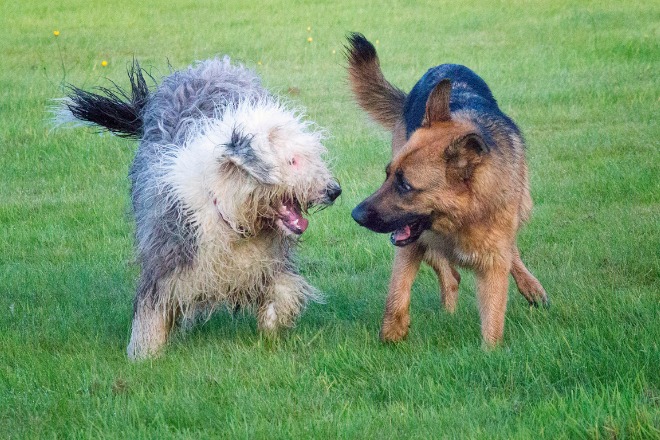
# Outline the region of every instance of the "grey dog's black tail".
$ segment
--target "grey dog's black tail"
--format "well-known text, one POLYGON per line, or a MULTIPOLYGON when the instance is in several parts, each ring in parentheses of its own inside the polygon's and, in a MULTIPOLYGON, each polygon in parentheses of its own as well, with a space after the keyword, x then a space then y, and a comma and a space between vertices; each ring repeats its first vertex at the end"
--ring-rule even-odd
POLYGON ((143 74, 144 71, 135 59, 132 65, 127 69, 131 87, 130 91, 123 90, 113 82, 114 88, 98 87, 100 94, 93 93, 85 91, 72 85, 68 85, 68 99, 64 99, 64 106, 75 119, 97 125, 121 137, 140 139, 143 133, 143 123, 142 112, 150 94, 149 88, 143 74))

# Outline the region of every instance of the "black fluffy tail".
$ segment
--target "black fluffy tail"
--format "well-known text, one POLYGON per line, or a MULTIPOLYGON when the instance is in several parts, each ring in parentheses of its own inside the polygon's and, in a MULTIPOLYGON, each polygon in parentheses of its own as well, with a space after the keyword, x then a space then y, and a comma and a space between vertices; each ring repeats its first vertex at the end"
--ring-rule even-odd
POLYGON ((406 94, 386 80, 381 70, 379 61, 375 47, 361 33, 351 33, 348 37, 348 43, 346 50, 349 78, 352 90, 359 105, 370 114, 375 121, 392 130, 397 122, 402 118, 406 94))
POLYGON ((130 92, 121 89, 117 84, 113 83, 114 88, 97 87, 101 94, 87 92, 72 85, 68 85, 68 99, 63 100, 63 112, 70 112, 69 116, 81 121, 97 125, 121 137, 140 139, 143 133, 143 124, 142 111, 149 97, 150 92, 143 74, 143 70, 135 59, 128 69, 128 74, 131 86, 130 92))

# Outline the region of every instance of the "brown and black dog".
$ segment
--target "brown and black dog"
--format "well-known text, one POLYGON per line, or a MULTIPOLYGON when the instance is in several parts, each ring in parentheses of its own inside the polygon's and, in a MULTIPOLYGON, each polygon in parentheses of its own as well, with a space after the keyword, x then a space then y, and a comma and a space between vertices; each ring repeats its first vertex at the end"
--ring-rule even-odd
POLYGON ((455 310, 460 276, 452 265, 473 269, 477 278, 477 295, 484 343, 490 347, 502 340, 510 272, 520 291, 531 305, 548 304, 548 297, 542 286, 523 264, 516 243, 517 231, 529 217, 532 208, 523 137, 515 123, 500 110, 487 84, 471 70, 461 65, 445 64, 430 69, 407 94, 390 84, 383 76, 375 48, 363 35, 355 33, 349 36, 347 49, 349 80, 358 103, 374 119, 392 132, 392 160, 386 169, 386 179, 382 186, 353 210, 352 215, 357 223, 379 233, 391 233, 391 241, 397 248, 380 336, 383 341, 399 341, 407 335, 410 322, 409 309, 411 287, 423 260, 436 271, 440 283, 442 303, 450 313, 455 310))

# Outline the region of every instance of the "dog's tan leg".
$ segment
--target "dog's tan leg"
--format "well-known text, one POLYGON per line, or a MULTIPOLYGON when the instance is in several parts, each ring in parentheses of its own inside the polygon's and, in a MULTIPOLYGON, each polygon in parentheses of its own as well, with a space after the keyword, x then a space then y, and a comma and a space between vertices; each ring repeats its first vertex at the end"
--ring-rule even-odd
POLYGON ((145 299, 137 301, 132 325, 131 338, 127 350, 128 357, 132 360, 138 360, 147 358, 156 355, 165 344, 169 333, 174 321, 174 311, 167 311, 157 310, 149 300, 145 299))
POLYGON ((428 263, 434 270, 438 278, 440 286, 440 290, 441 302, 444 308, 450 313, 454 313, 456 307, 458 296, 458 291, 460 280, 460 274, 452 267, 447 259, 433 252, 427 252, 424 257, 424 261, 428 263))
POLYGON ((549 306, 548 296, 542 285, 526 267, 520 257, 518 248, 514 245, 513 253, 511 273, 515 281, 519 291, 527 300, 529 304, 538 307, 539 299, 544 306, 549 306))
POLYGON ((316 297, 317 293, 316 290, 306 282, 303 278, 296 274, 292 273, 281 273, 276 275, 273 280, 271 288, 267 291, 263 299, 260 303, 257 314, 259 329, 266 333, 273 334, 283 327, 291 327, 302 310, 308 298, 316 297))
POLYGON ((509 267, 494 267, 477 271, 477 297, 481 322, 481 328, 483 340, 487 347, 492 347, 501 341, 503 335, 505 314, 507 302, 509 267))
POLYGON ((386 307, 380 332, 380 339, 385 342, 390 341, 398 341, 404 338, 407 334, 409 329, 410 321, 409 311, 411 288, 420 266, 423 256, 423 252, 417 244, 412 244, 401 248, 397 248, 393 267, 388 296, 386 302, 386 307))

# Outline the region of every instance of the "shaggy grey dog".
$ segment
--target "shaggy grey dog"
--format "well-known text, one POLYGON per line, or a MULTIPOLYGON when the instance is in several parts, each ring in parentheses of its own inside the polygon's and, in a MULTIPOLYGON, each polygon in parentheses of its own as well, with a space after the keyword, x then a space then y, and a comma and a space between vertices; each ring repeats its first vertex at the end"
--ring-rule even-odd
POLYGON ((318 298, 318 292, 296 272, 292 259, 292 251, 299 235, 307 229, 308 221, 301 215, 311 208, 328 206, 340 195, 341 189, 323 160, 322 133, 296 111, 290 110, 262 87, 257 74, 225 58, 205 61, 167 76, 153 92, 149 90, 140 66, 135 62, 129 72, 131 91, 102 88, 99 95, 71 86, 69 97, 62 100, 58 122, 75 121, 97 125, 118 135, 139 139, 139 146, 129 174, 132 187, 132 203, 136 224, 136 244, 141 273, 136 293, 131 338, 126 352, 131 359, 141 359, 155 354, 162 348, 174 323, 211 311, 219 305, 247 308, 256 312, 260 329, 269 333, 292 325, 307 301, 318 298))

